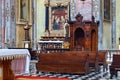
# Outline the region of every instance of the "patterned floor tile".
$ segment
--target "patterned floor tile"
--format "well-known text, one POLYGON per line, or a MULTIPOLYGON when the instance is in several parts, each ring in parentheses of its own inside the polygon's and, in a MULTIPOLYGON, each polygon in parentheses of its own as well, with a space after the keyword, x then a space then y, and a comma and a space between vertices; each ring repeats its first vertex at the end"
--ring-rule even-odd
MULTIPOLYGON (((102 66, 100 67, 100 71, 99 72, 92 72, 86 75, 78 75, 78 74, 60 74, 60 73, 44 73, 44 72, 37 72, 37 74, 35 74, 39 76, 59 77, 59 78, 66 78, 66 77, 72 80, 120 80, 120 72, 118 72, 118 77, 117 78, 115 76, 113 76, 113 79, 110 79, 110 73, 109 73, 109 69, 107 71, 103 71, 103 67, 102 66)), ((109 67, 108 67, 109 68, 109 67)))

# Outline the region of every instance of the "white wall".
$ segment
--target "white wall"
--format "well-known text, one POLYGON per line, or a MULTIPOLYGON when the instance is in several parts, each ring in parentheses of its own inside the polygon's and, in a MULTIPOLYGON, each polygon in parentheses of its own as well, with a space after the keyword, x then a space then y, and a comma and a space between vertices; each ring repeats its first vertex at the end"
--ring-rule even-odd
POLYGON ((36 16, 37 22, 37 42, 39 40, 44 33, 45 29, 45 11, 44 0, 37 0, 37 18, 36 16))
POLYGON ((120 31, 120 0, 116 0, 116 46, 118 49, 119 45, 118 47, 119 43, 120 31))
POLYGON ((103 49, 111 49, 111 25, 110 21, 104 21, 103 24, 103 49))

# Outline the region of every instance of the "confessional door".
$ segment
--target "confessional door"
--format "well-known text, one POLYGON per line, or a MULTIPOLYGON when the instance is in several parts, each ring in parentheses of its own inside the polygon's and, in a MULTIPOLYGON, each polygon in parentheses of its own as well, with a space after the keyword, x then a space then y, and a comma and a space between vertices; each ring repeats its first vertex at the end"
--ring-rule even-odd
POLYGON ((75 30, 74 37, 74 45, 76 50, 83 50, 85 47, 85 35, 84 30, 80 29, 82 28, 78 28, 75 30))

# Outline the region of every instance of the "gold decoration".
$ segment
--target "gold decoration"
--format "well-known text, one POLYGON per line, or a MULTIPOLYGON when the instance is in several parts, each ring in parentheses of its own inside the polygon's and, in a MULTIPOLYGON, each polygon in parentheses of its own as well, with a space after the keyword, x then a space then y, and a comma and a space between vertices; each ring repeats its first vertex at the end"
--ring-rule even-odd
POLYGON ((64 42, 63 44, 63 48, 67 48, 68 49, 70 45, 70 43, 68 42, 64 42))

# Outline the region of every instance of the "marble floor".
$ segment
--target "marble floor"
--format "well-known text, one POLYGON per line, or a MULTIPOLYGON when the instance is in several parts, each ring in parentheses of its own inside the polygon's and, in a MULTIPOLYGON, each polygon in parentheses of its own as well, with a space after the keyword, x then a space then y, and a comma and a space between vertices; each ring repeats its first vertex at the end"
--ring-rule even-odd
MULTIPOLYGON (((66 77, 72 80, 115 80, 120 80, 120 72, 118 72, 118 77, 113 76, 113 77, 114 78, 110 79, 110 76, 109 69, 107 71, 103 71, 103 67, 101 65, 100 70, 99 72, 92 72, 86 75, 72 74, 67 74, 53 73, 49 73, 39 72, 36 70, 34 62, 32 62, 30 66, 30 74, 26 74, 29 76, 35 75, 38 76, 42 76, 55 77, 61 77, 65 78, 63 77, 67 78, 66 77)), ((109 63, 108 68, 109 68, 109 64, 110 65, 109 63)))
MULTIPOLYGON (((67 74, 53 73, 47 73, 39 72, 35 74, 30 73, 32 74, 25 74, 22 76, 35 76, 33 75, 38 76, 43 76, 52 77, 65 78, 69 78, 71 80, 120 80, 120 75, 117 76, 119 77, 115 77, 114 75, 113 79, 110 79, 110 75, 109 72, 105 71, 107 72, 96 72, 98 73, 92 72, 86 75, 72 74, 67 74)), ((120 74, 119 72, 118 74, 120 74)))

